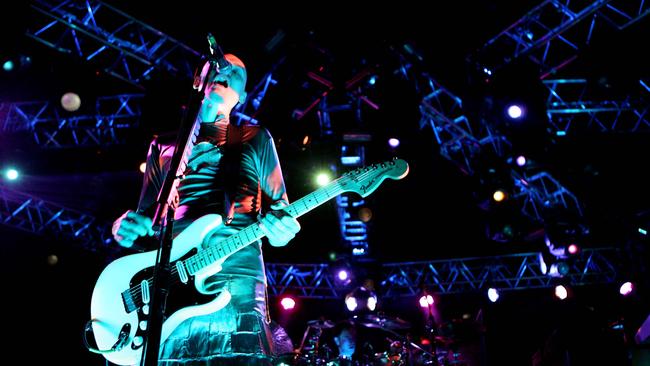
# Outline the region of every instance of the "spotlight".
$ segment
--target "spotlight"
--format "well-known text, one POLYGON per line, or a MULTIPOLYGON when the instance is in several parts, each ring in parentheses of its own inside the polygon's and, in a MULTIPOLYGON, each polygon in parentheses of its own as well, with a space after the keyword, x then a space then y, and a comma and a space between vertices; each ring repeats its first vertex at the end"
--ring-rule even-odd
POLYGON ((427 294, 420 297, 419 302, 420 306, 423 308, 427 308, 434 303, 434 298, 430 295, 427 294))
POLYGON ((292 297, 286 296, 281 299, 280 303, 282 307, 285 311, 291 310, 295 308, 296 302, 292 297))
POLYGON ((619 293, 624 296, 628 296, 629 295, 634 291, 634 287, 632 283, 630 282, 625 282, 620 286, 619 293))
POLYGON ((345 303, 348 310, 351 312, 356 310, 358 305, 356 298, 354 296, 348 295, 345 299, 345 303))
POLYGON ((567 249, 568 253, 573 255, 578 253, 580 249, 576 244, 570 244, 567 249))
POLYGON ((72 92, 68 92, 63 95, 61 99, 61 104, 63 108, 67 111, 72 112, 77 111, 80 107, 81 102, 80 98, 78 94, 72 92))
POLYGON ((376 75, 372 75, 368 80, 368 84, 371 85, 375 85, 377 81, 377 77, 376 75))
POLYGON ((548 275, 552 277, 561 277, 566 276, 569 272, 570 268, 568 264, 564 261, 557 261, 556 263, 552 263, 549 268, 548 271, 548 275))
POLYGON ((340 270, 337 275, 337 276, 339 280, 344 282, 349 280, 349 275, 347 271, 345 270, 340 270))
POLYGON ((331 178, 329 174, 324 172, 320 173, 316 176, 316 181, 317 185, 321 186, 325 186, 326 185, 330 182, 331 178))
POLYGON ((563 285, 559 285, 555 287, 555 289, 554 293, 557 298, 561 300, 565 300, 568 296, 568 291, 563 285))
POLYGON ((142 162, 139 167, 139 169, 141 173, 145 173, 146 169, 146 162, 142 162))
POLYGON ((367 306, 368 310, 373 311, 376 309, 377 301, 377 297, 373 295, 369 297, 367 301, 367 306))
POLYGON ((494 303, 495 302, 499 299, 500 295, 498 290, 494 288, 489 288, 487 292, 488 297, 490 301, 494 303))
POLYGON ((514 120, 519 119, 521 119, 524 115, 524 111, 523 107, 515 104, 514 104, 507 106, 507 113, 508 117, 514 120))
POLYGON ((329 267, 332 269, 332 274, 334 277, 337 285, 346 286, 351 283, 353 276, 353 272, 352 274, 351 268, 348 262, 344 260, 338 260, 329 267))
POLYGON ((3 62, 3 70, 7 72, 9 72, 13 71, 15 67, 15 63, 11 60, 5 60, 7 61, 3 62))
POLYGON ((492 197, 494 201, 499 202, 501 202, 505 200, 507 196, 507 195, 505 192, 505 191, 499 189, 494 192, 492 197))
POLYGON ((526 165, 527 159, 522 155, 521 155, 516 158, 516 164, 521 167, 524 167, 522 166, 526 165))
POLYGON ((346 295, 345 299, 345 303, 348 311, 352 312, 356 311, 360 312, 365 310, 374 311, 377 305, 377 298, 376 294, 372 291, 363 286, 359 286, 351 292, 346 295))
POLYGON ((15 180, 19 177, 19 173, 16 169, 12 168, 10 168, 6 170, 5 175, 8 180, 15 180))
POLYGON ((307 146, 311 141, 311 137, 309 135, 305 135, 303 138, 302 143, 303 146, 307 146))
POLYGON ((391 148, 395 148, 399 146, 400 144, 400 140, 396 138, 390 138, 388 141, 388 143, 391 148))

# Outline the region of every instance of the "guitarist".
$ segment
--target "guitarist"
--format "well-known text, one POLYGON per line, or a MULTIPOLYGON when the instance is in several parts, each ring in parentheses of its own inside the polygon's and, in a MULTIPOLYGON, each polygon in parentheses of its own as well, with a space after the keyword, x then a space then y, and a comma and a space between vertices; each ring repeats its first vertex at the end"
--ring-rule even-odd
MULTIPOLYGON (((259 225, 272 246, 285 246, 301 228, 296 219, 278 210, 289 204, 278 157, 272 137, 266 129, 256 126, 236 126, 229 123, 230 113, 237 104, 245 101, 246 68, 242 61, 231 53, 224 56, 227 62, 213 80, 209 79, 198 115, 202 124, 196 144, 188 161, 185 177, 179 182, 174 230, 177 235, 194 220, 208 213, 222 214, 223 223, 205 242, 218 242, 257 221, 262 212, 267 213, 259 219, 259 225)), ((224 308, 214 313, 187 319, 177 327, 161 346, 159 365, 271 365, 271 336, 266 301, 266 280, 260 242, 243 248, 226 259, 221 270, 207 281, 210 288, 228 290, 232 296, 230 303, 224 308)), ((128 211, 115 221, 112 232, 116 241, 122 246, 130 247, 138 237, 153 235, 152 218, 156 199, 173 154, 175 137, 168 139, 157 137, 150 146, 143 185, 137 211, 128 211)))

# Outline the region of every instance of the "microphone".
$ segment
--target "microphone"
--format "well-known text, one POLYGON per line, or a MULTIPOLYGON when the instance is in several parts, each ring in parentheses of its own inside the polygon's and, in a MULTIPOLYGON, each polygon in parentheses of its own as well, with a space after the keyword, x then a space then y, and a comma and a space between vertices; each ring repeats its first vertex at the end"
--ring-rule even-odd
POLYGON ((224 54, 220 47, 217 43, 215 37, 210 33, 208 33, 207 38, 209 43, 210 49, 211 54, 213 55, 215 60, 217 64, 217 72, 221 72, 221 70, 226 68, 232 65, 225 59, 224 54))

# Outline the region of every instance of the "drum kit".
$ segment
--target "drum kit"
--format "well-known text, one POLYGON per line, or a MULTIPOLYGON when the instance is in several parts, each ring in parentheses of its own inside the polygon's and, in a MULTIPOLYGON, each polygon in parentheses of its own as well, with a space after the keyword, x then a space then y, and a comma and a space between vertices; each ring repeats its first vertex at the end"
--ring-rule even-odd
MULTIPOLYGON (((325 366, 418 366, 422 365, 439 366, 472 366, 458 351, 457 341, 454 337, 438 334, 434 329, 427 338, 422 338, 417 343, 411 336, 409 331, 412 327, 408 321, 395 317, 391 317, 381 313, 358 316, 336 323, 326 319, 319 319, 308 321, 302 340, 296 350, 290 354, 285 354, 279 357, 275 365, 298 366, 314 365, 325 366), (370 340, 360 342, 356 339, 354 356, 350 357, 341 355, 339 343, 335 345, 328 341, 336 337, 336 332, 341 330, 340 324, 357 329, 366 333, 374 333, 370 340)), ((355 336, 359 335, 359 331, 352 331, 355 336)))

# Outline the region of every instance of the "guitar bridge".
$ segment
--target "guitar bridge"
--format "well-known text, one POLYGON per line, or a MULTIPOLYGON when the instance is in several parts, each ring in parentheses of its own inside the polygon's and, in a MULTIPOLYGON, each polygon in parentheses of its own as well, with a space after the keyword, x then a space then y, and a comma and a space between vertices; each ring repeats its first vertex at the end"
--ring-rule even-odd
POLYGON ((138 309, 133 298, 133 296, 129 289, 121 293, 124 307, 127 313, 130 313, 138 309))

